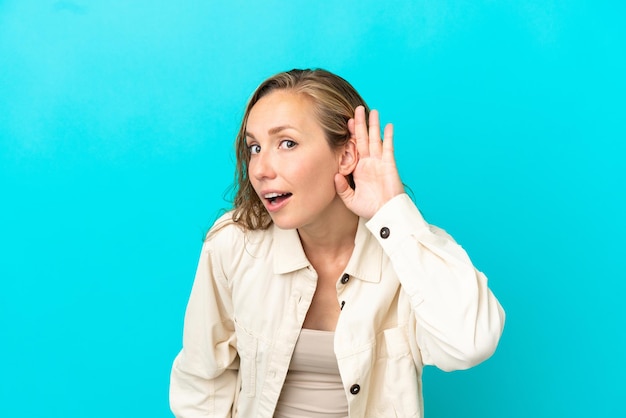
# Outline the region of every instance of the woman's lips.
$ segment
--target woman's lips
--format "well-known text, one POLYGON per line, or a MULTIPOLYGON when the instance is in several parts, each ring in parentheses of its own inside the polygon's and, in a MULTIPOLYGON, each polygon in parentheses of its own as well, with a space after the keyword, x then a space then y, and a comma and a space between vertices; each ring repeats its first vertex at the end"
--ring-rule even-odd
POLYGON ((263 199, 266 207, 268 211, 273 212, 278 210, 282 208, 288 201, 292 195, 291 193, 278 193, 275 192, 271 193, 264 194, 263 199))

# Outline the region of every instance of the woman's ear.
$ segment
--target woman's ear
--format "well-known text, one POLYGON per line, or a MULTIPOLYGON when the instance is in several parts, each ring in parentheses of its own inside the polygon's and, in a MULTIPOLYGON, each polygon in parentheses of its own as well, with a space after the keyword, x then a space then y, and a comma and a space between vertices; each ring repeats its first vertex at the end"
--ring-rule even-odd
POLYGON ((351 137, 348 141, 342 148, 340 156, 339 165, 339 173, 346 176, 352 173, 356 167, 358 160, 358 156, 355 137, 351 137))

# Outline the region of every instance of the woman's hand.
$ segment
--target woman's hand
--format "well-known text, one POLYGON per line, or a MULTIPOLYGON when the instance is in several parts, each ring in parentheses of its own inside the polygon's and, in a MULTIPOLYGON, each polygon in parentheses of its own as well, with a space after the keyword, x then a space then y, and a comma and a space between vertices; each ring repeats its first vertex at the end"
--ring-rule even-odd
POLYGON ((356 139, 358 155, 358 163, 352 174, 355 184, 355 189, 351 188, 343 175, 335 174, 335 186, 338 194, 348 208, 359 216, 369 219, 388 201, 398 195, 404 193, 404 188, 399 176, 394 157, 393 142, 393 125, 389 124, 385 125, 383 141, 380 137, 380 125, 378 112, 374 109, 369 114, 369 133, 365 120, 365 110, 363 106, 357 106, 354 118, 349 120, 348 127, 351 136, 356 139))

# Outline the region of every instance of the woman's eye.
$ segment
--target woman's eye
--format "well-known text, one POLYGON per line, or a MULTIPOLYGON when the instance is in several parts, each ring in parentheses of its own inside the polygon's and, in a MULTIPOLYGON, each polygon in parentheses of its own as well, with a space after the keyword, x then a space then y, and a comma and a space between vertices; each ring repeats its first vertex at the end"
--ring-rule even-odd
POLYGON ((288 149, 293 148, 298 144, 295 141, 291 140, 282 140, 280 144, 280 148, 288 149))
POLYGON ((260 145, 256 144, 254 144, 248 146, 248 151, 249 149, 250 154, 258 154, 261 150, 261 149, 260 145))

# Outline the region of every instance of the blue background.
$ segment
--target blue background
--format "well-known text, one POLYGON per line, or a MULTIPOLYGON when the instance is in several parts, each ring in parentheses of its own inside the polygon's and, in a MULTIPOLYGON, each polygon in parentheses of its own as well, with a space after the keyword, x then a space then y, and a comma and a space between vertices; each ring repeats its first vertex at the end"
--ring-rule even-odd
POLYGON ((448 230, 466 248, 507 311, 507 324, 499 349, 489 361, 469 371, 449 373, 428 369, 425 375, 425 405, 427 417, 552 417, 615 416, 623 414, 624 334, 625 139, 626 55, 625 3, 617 1, 464 1, 430 0, 386 2, 372 0, 262 2, 181 0, 89 1, 0 0, 0 417, 169 417, 167 395, 170 364, 180 347, 183 315, 203 236, 220 210, 230 205, 223 198, 233 176, 232 142, 247 98, 259 82, 273 73, 295 67, 324 67, 347 78, 396 130, 397 157, 402 176, 428 220, 448 230))

